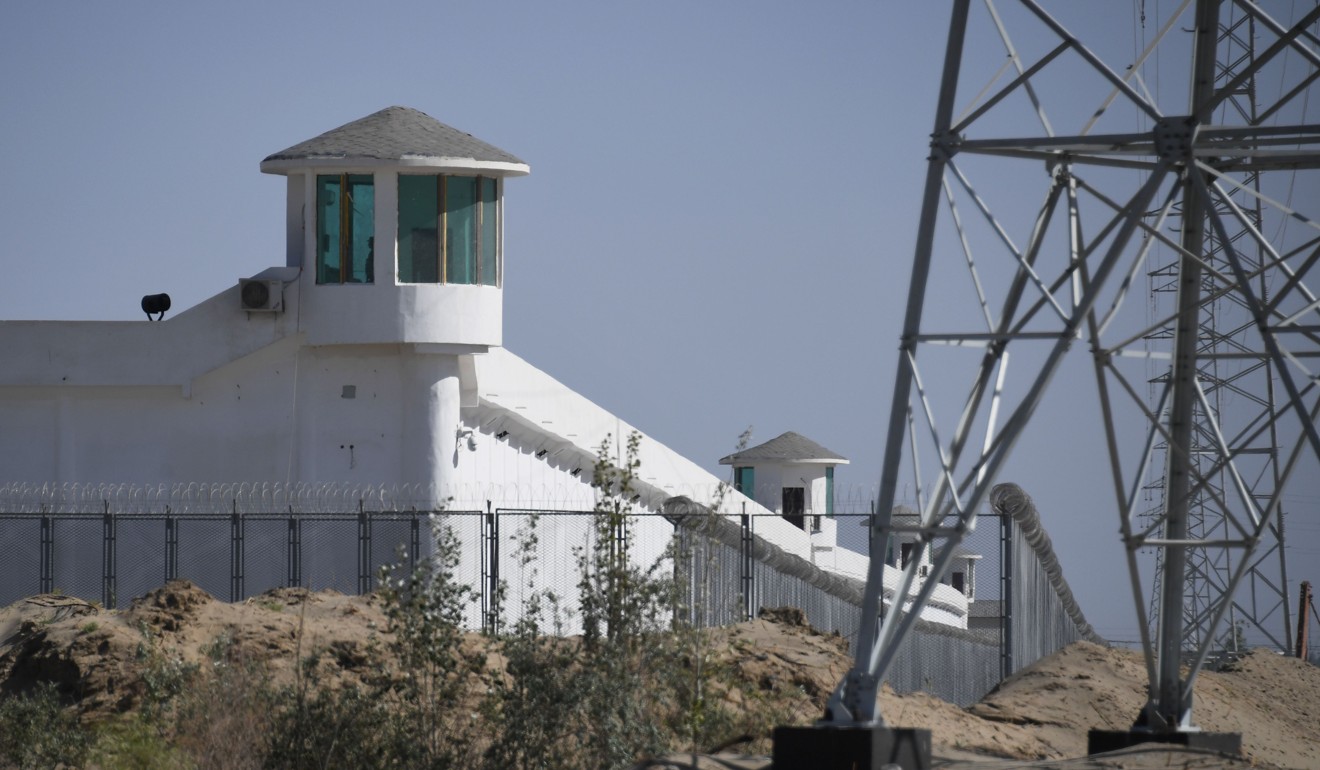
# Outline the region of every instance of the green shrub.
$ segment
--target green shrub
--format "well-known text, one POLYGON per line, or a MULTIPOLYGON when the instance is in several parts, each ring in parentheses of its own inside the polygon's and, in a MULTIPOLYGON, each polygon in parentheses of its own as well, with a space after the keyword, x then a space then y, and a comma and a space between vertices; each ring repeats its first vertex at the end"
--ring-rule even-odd
POLYGON ((316 678, 314 672, 307 674, 314 684, 304 691, 286 690, 276 700, 268 734, 265 758, 265 767, 293 770, 317 770, 335 767, 370 769, 402 766, 394 761, 392 739, 397 727, 396 720, 380 700, 354 686, 336 690, 315 686, 316 678))
POLYGON ((267 667, 249 658, 235 643, 229 632, 224 632, 202 649, 208 659, 177 703, 171 745, 199 770, 255 770, 263 764, 275 693, 269 684, 267 667))
POLYGON ((63 710, 54 683, 42 682, 30 693, 0 698, 0 765, 24 769, 49 768, 61 763, 73 767, 81 767, 90 747, 89 734, 80 726, 76 717, 63 710))
MULTIPOLYGON (((615 768, 669 747, 662 712, 671 708, 669 692, 658 672, 672 663, 666 635, 674 583, 662 570, 662 561, 646 569, 633 564, 633 534, 630 528, 640 437, 636 433, 628 438, 623 466, 613 464, 614 449, 608 437, 599 449, 592 484, 601 491, 593 513, 590 543, 577 550, 580 641, 562 637, 565 615, 554 592, 536 588, 537 577, 533 569, 519 622, 500 641, 500 651, 506 662, 504 677, 495 682, 487 709, 497 733, 484 754, 489 768, 615 768)), ((535 519, 518 535, 524 568, 535 563, 535 519)))
POLYGON ((516 536, 518 553, 527 577, 527 591, 519 618, 510 632, 498 638, 498 647, 505 662, 505 673, 492 682, 490 696, 482 706, 488 725, 495 731, 483 757, 487 768, 572 768, 579 753, 574 744, 574 719, 578 698, 575 687, 579 656, 574 641, 563 638, 564 612, 554 591, 537 587, 539 574, 534 565, 537 555, 537 517, 533 514, 516 536))
POLYGON ((378 674, 359 686, 330 689, 321 683, 315 654, 300 663, 296 685, 277 694, 273 709, 276 715, 267 748, 266 767, 286 768, 362 767, 472 768, 477 751, 475 715, 482 709, 471 701, 485 669, 484 657, 464 650, 462 624, 467 607, 473 600, 472 589, 457 578, 461 546, 451 530, 436 518, 431 519, 434 555, 404 577, 393 577, 399 570, 393 565, 381 569, 379 591, 387 621, 389 657, 379 649, 369 651, 378 674))
POLYGON ((142 667, 141 681, 142 689, 142 699, 139 713, 142 719, 164 734, 172 725, 172 718, 177 699, 189 686, 199 672, 198 664, 185 662, 177 651, 163 649, 146 624, 140 624, 139 630, 143 636, 136 649, 136 660, 142 667))
POLYGON ((103 770, 171 770, 193 766, 182 752, 175 749, 157 725, 151 723, 137 715, 128 715, 122 719, 101 724, 95 730, 95 741, 88 753, 88 765, 103 770))

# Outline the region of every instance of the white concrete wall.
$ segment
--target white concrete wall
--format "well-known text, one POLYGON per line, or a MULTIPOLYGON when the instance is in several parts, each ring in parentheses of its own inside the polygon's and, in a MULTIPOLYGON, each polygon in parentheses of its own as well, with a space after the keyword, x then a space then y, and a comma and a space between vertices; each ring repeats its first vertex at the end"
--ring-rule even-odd
POLYGON ((168 315, 164 321, 111 322, 0 321, 0 350, 5 350, 6 365, 0 368, 0 386, 86 387, 168 385, 188 389, 195 378, 240 359, 297 332, 299 293, 296 282, 284 288, 285 313, 246 312, 241 309, 236 275, 234 285, 194 307, 168 315))
MULTIPOLYGON (((480 405, 464 410, 464 423, 479 430, 477 451, 459 451, 459 466, 471 470, 459 472, 458 508, 481 508, 483 499, 494 501, 494 507, 516 507, 524 503, 502 504, 498 501, 532 500, 543 497, 589 507, 596 498, 588 483, 596 449, 605 437, 625 435, 635 429, 508 351, 501 348, 475 358, 480 405), (569 473, 579 466, 583 472, 575 479, 569 473), (535 452, 546 451, 543 461, 536 460, 535 452), (502 440, 494 437, 505 430, 507 434, 502 440)), ((813 536, 773 514, 778 513, 726 487, 721 508, 731 516, 740 513, 745 503, 747 512, 756 515, 756 535, 823 568, 865 580, 869 561, 865 556, 840 548, 821 548, 825 540, 813 536)), ((641 504, 654 510, 669 497, 682 494, 704 504, 714 504, 722 481, 656 441, 644 437, 639 451, 641 504)), ((966 628, 967 599, 949 586, 937 586, 925 619, 966 628)), ((824 511, 824 466, 802 464, 778 467, 772 472, 776 502, 786 467, 796 480, 808 475, 818 510, 824 511)), ((646 559, 658 555, 672 530, 659 519, 647 526, 658 534, 638 539, 646 559)), ((892 600, 902 572, 886 567, 883 580, 892 600)), ((580 544, 573 534, 555 534, 556 547, 572 547, 580 544)), ((822 518, 822 523, 833 531, 838 521, 822 518)), ((758 491, 763 488, 758 465, 756 482, 758 491)))
MULTIPOLYGON (((294 482, 420 486, 449 509, 522 508, 592 508, 598 497, 590 484, 598 447, 610 435, 616 464, 625 460, 620 442, 636 429, 504 349, 446 342, 350 344, 354 336, 330 323, 331 298, 384 289, 370 301, 387 303, 388 290, 419 287, 317 287, 306 270, 284 289, 284 313, 249 313, 241 310, 235 286, 164 322, 0 322, 0 345, 15 363, 0 370, 0 481, 138 484, 230 482, 294 482), (475 430, 476 450, 469 450, 460 430, 475 430)), ((653 439, 642 436, 637 508, 655 513, 669 497, 684 495, 709 506, 722 498, 722 511, 758 514, 757 535, 785 550, 827 568, 864 576, 865 558, 830 547, 737 492, 699 466, 653 439)), ((775 475, 758 469, 757 488, 773 488, 777 508, 781 483, 808 484, 811 513, 824 510, 824 467, 793 465, 775 475)), ((673 525, 656 516, 639 520, 636 535, 638 563, 650 565, 668 544, 673 525)), ((585 542, 584 519, 543 523, 541 547, 555 550, 556 562, 585 542)), ((392 323, 423 330, 418 335, 432 340, 449 333, 427 316, 398 312, 389 320, 364 324, 383 335, 392 323)), ((352 313, 370 313, 366 299, 352 313)), ((568 585, 572 576, 545 576, 568 585)), ((452 287, 480 292, 491 287, 452 287)), ((518 570, 516 559, 501 567, 518 570)))
MULTIPOLYGON (((288 481, 393 484, 403 483, 444 483, 426 446, 436 432, 425 428, 429 420, 458 424, 455 356, 422 356, 383 346, 324 348, 304 347, 292 336, 193 380, 187 396, 179 386, 0 387, 0 470, 6 480, 157 483, 181 482, 288 481), (451 369, 448 415, 427 408, 428 382, 416 382, 418 366, 436 381, 432 387, 445 385, 436 372, 451 369)), ((442 442, 451 454, 453 442, 442 442)))
POLYGON ((292 403, 293 370, 290 345, 273 346, 193 381, 192 398, 185 398, 181 387, 104 385, 15 387, 0 388, 0 474, 12 481, 160 483, 170 481, 284 480, 283 465, 276 461, 291 450, 289 407, 292 403))
MULTIPOLYGON (((334 482, 346 484, 423 484, 451 510, 533 508, 591 510, 599 493, 590 486, 596 450, 607 435, 626 436, 633 428, 503 349, 471 357, 430 353, 408 345, 312 346, 291 335, 193 379, 187 394, 181 386, 0 386, 0 464, 6 480, 156 484, 178 482, 334 482), (459 436, 462 429, 475 430, 475 451, 459 436), (474 406, 460 407, 465 391, 473 393, 474 406)), ((710 505, 719 497, 720 480, 658 442, 644 437, 639 449, 638 509, 655 512, 667 498, 679 493, 710 505)), ((561 588, 567 600, 577 579, 566 556, 587 544, 588 518, 544 518, 539 529, 542 550, 555 558, 523 566, 508 546, 500 568, 511 586, 510 602, 520 601, 526 588, 515 576, 533 568, 542 570, 544 584, 561 588)), ((841 549, 813 548, 811 536, 726 487, 723 511, 757 513, 757 535, 826 569, 865 578, 866 558, 841 549)), ((639 518, 634 534, 638 564, 648 566, 662 555, 674 528, 662 517, 639 518)), ((933 612, 947 614, 955 626, 965 622, 966 598, 941 585, 933 612)), ((474 581, 480 577, 479 553, 465 560, 463 575, 474 581)), ((885 582, 892 593, 898 571, 887 568, 885 582)), ((475 531, 463 535, 475 543, 475 531)))
MULTIPOLYGON (((491 437, 508 430, 506 440, 524 450, 546 452, 545 458, 551 466, 564 468, 583 467, 583 475, 589 474, 597 450, 608 435, 614 437, 615 461, 620 463, 624 457, 617 440, 637 429, 588 400, 501 347, 474 358, 481 406, 464 412, 464 421, 491 437)), ((721 480, 671 449, 643 434, 638 457, 640 464, 638 490, 641 506, 657 511, 667 498, 683 495, 708 506, 720 495, 721 480)), ((780 519, 758 519, 756 531, 778 546, 805 559, 811 559, 810 540, 803 531, 780 519)), ((723 494, 722 508, 731 514, 740 512, 745 502, 749 514, 767 515, 773 512, 727 487, 723 494)), ((545 486, 540 480, 533 485, 545 486)))

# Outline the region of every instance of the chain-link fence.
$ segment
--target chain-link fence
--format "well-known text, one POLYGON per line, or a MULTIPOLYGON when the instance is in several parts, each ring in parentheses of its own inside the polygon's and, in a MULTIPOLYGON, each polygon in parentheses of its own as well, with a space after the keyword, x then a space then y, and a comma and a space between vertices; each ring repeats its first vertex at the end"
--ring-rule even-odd
POLYGON ((1068 585, 1034 503, 1022 489, 1013 484, 1000 484, 991 491, 991 504, 1010 534, 1003 539, 1004 552, 1002 559, 1009 567, 1005 572, 1005 655, 1010 673, 1028 665, 1075 641, 1082 640, 1103 643, 1086 620, 1068 585))
MULTIPOLYGON (((927 691, 959 706, 973 703, 1014 672, 1078 639, 1104 643, 1087 623, 1070 590, 1031 499, 1014 484, 995 487, 991 512, 980 514, 981 523, 960 548, 981 564, 965 594, 975 598, 967 604, 966 629, 919 619, 887 673, 886 681, 898 692, 927 691)), ((865 581, 823 569, 754 536, 755 517, 712 516, 707 509, 684 501, 671 501, 665 511, 679 526, 679 552, 688 554, 690 582, 686 599, 693 621, 716 625, 746 618, 758 607, 793 606, 802 609, 813 627, 856 640, 865 581)), ((870 524, 870 511, 862 514, 836 514, 841 529, 853 522, 870 524)))
POLYGON ((158 514, 0 513, 0 550, 5 556, 0 568, 0 606, 38 593, 62 593, 116 608, 124 599, 139 596, 171 580, 186 578, 213 595, 229 601, 239 601, 277 587, 302 586, 359 594, 374 590, 379 566, 397 563, 398 552, 410 568, 422 550, 427 513, 365 512, 340 514, 237 513, 229 514, 158 514))
MULTIPOLYGON (((91 488, 61 498, 6 495, 0 487, 0 607, 32 594, 62 592, 114 608, 173 579, 187 579, 219 598, 236 602, 285 585, 363 594, 376 588, 383 565, 408 571, 433 552, 432 528, 441 526, 452 533, 462 556, 458 576, 473 588, 474 600, 466 620, 472 628, 497 629, 514 622, 530 590, 553 590, 567 619, 574 616, 582 560, 599 534, 590 511, 491 508, 484 511, 443 511, 423 505, 408 510, 370 509, 368 503, 399 503, 412 495, 374 490, 353 501, 341 491, 326 498, 311 494, 272 496, 268 490, 227 489, 232 498, 198 490, 185 500, 178 493, 153 495, 116 487, 97 501, 91 488)), ((920 620, 887 677, 898 692, 925 690, 962 706, 974 702, 1010 673, 1076 639, 1095 638, 1078 611, 1028 500, 1019 491, 997 495, 995 513, 962 546, 980 562, 972 584, 958 588, 966 597, 966 629, 920 620)), ((815 628, 856 641, 864 581, 782 550, 756 534, 757 516, 716 516, 681 499, 667 504, 663 514, 630 514, 623 529, 607 535, 629 543, 634 563, 670 569, 681 592, 674 613, 686 621, 714 627, 755 617, 762 608, 797 607, 815 628)), ((870 512, 836 514, 839 529, 869 524, 870 512)))

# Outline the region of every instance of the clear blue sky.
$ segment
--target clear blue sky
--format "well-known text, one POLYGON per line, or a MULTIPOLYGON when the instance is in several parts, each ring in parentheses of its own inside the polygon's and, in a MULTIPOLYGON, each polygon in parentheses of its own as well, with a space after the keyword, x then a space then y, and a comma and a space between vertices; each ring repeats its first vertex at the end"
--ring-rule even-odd
MULTIPOLYGON (((837 479, 841 496, 867 501, 876 483, 947 21, 946 3, 844 2, 503 3, 10 3, 0 25, 0 215, 0 319, 139 319, 141 295, 168 291, 176 313, 283 259, 283 179, 258 173, 263 156, 389 105, 412 106, 523 158, 533 171, 506 187, 506 347, 711 470, 749 424, 756 444, 793 429, 852 459, 837 479)), ((1101 481, 1099 421, 1072 423, 1062 440, 1047 427, 1071 419, 1076 393, 1093 394, 1094 382, 1079 375, 1054 391, 1041 411, 1042 439, 1026 442, 1003 480, 1017 481, 1037 499, 1067 575, 1093 624, 1107 637, 1136 638, 1111 497, 1101 481)), ((1300 491, 1294 577, 1320 559, 1320 491, 1300 491)), ((1134 25, 1129 3, 1092 4, 1099 34, 1130 38, 1134 25)), ((1130 51, 1131 39, 1108 41, 1130 51)))

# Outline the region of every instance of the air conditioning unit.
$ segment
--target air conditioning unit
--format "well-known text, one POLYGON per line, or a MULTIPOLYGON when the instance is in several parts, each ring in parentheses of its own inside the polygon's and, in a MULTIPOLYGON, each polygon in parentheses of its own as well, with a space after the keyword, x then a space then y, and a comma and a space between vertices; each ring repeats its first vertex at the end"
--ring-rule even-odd
POLYGON ((282 294, 283 288, 283 280, 239 279, 241 306, 243 310, 252 311, 281 312, 283 308, 282 294))

